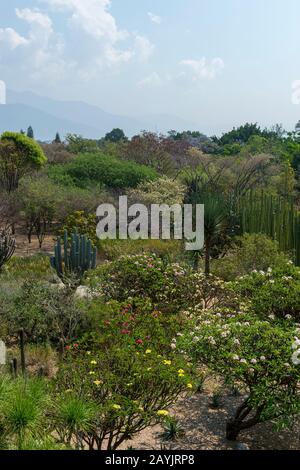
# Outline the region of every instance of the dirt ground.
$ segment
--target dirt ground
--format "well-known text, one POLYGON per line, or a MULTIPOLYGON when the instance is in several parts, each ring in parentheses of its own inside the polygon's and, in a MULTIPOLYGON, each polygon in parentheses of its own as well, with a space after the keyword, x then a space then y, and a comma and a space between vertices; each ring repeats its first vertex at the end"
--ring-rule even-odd
POLYGON ((177 404, 170 412, 171 415, 176 416, 184 430, 184 436, 174 442, 163 442, 160 437, 162 430, 161 426, 156 426, 143 431, 131 441, 125 442, 121 449, 154 450, 232 450, 236 449, 241 450, 296 450, 300 449, 300 427, 298 424, 291 428, 286 429, 280 432, 276 432, 272 423, 266 423, 258 425, 250 430, 242 432, 239 437, 239 442, 235 443, 230 442, 225 439, 225 430, 226 422, 240 402, 242 398, 228 394, 222 397, 219 409, 212 409, 210 405, 212 396, 210 391, 206 390, 202 393, 196 394, 191 397, 181 400, 177 404))
POLYGON ((38 253, 49 254, 53 254, 53 249, 55 242, 55 236, 47 236, 43 243, 42 249, 39 248, 39 244, 37 238, 33 235, 31 244, 28 243, 27 235, 18 234, 15 236, 16 240, 16 247, 15 256, 29 256, 34 255, 38 253))

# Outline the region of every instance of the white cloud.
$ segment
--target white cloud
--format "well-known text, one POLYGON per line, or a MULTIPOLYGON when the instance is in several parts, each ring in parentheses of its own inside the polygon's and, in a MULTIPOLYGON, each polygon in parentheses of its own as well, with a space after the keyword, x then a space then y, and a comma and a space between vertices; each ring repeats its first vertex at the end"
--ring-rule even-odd
POLYGON ((0 28, 0 44, 2 44, 2 47, 8 47, 8 49, 13 50, 22 45, 24 45, 28 43, 27 39, 18 34, 14 29, 10 28, 0 28))
POLYGON ((39 0, 47 4, 55 10, 70 13, 69 24, 71 27, 82 31, 99 43, 99 47, 104 57, 95 61, 103 64, 106 60, 108 65, 116 65, 120 63, 128 62, 135 57, 142 61, 146 61, 152 54, 154 47, 148 39, 140 35, 119 29, 115 19, 110 12, 111 0, 39 0), (119 44, 126 39, 130 44, 125 48, 121 49, 119 44))
POLYGON ((33 8, 15 8, 16 17, 28 25, 28 33, 23 36, 11 28, 0 28, 0 66, 25 72, 28 77, 39 79, 44 75, 54 80, 62 79, 73 80, 76 76, 80 79, 88 80, 97 77, 104 68, 114 67, 134 61, 146 62, 154 52, 154 45, 145 37, 135 32, 131 32, 119 28, 115 18, 110 12, 111 0, 36 0, 44 10, 33 8), (57 33, 53 21, 59 15, 64 15, 64 20, 69 27, 63 34, 57 33))
POLYGON ((21 36, 18 32, 11 28, 0 28, 0 65, 8 70, 12 70, 15 75, 19 73, 28 77, 38 79, 45 76, 49 79, 58 78, 63 74, 66 65, 63 59, 63 44, 60 36, 55 33, 53 29, 52 22, 49 16, 36 9, 25 8, 21 9, 16 8, 15 11, 17 18, 28 24, 28 32, 26 36, 21 36))
POLYGON ((135 42, 135 51, 136 55, 140 61, 144 62, 148 60, 153 53, 155 48, 155 47, 146 37, 138 35, 136 35, 135 42))
POLYGON ((162 18, 159 16, 151 12, 148 12, 148 16, 152 22, 158 24, 158 25, 162 23, 162 18))
POLYGON ((153 73, 141 80, 137 83, 138 87, 142 88, 145 87, 154 87, 161 86, 163 83, 163 81, 157 72, 153 72, 153 73))
POLYGON ((106 38, 113 43, 119 40, 126 38, 128 34, 126 31, 120 31, 117 26, 115 19, 108 10, 111 4, 111 0, 39 0, 47 4, 55 10, 70 12, 71 15, 69 21, 72 26, 77 27, 82 30, 87 34, 97 38, 106 38))
POLYGON ((213 79, 223 70, 225 66, 224 61, 220 58, 213 58, 210 62, 204 57, 199 60, 183 60, 180 64, 189 68, 192 73, 192 79, 195 81, 206 79, 213 79))

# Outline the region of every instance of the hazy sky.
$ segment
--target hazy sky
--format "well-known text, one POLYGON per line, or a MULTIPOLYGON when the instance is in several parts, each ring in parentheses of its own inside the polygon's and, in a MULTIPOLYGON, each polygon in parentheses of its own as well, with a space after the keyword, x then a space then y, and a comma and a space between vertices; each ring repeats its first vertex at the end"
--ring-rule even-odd
POLYGON ((16 90, 30 90, 59 99, 79 99, 98 105, 107 111, 130 115, 160 113, 177 115, 195 123, 194 127, 209 134, 219 133, 247 121, 269 126, 278 122, 290 130, 300 118, 300 105, 291 104, 292 82, 300 79, 300 0, 2 0, 0 4, 0 79, 6 81, 8 88, 16 90))

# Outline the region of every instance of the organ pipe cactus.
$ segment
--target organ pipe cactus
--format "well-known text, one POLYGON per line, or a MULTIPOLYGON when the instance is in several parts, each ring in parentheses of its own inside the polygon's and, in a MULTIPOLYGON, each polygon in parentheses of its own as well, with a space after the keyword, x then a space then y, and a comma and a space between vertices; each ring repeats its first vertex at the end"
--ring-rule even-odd
POLYGON ((16 243, 15 240, 10 234, 7 230, 0 230, 0 269, 1 271, 2 266, 11 258, 14 253, 16 247, 16 243))
POLYGON ((58 237, 54 252, 54 256, 50 258, 51 265, 56 271, 58 276, 63 280, 74 277, 79 281, 81 280, 85 272, 96 267, 97 250, 89 239, 85 235, 81 235, 76 232, 71 234, 70 239, 66 230, 63 237, 64 238, 58 237))
POLYGON ((292 198, 285 198, 278 196, 274 196, 260 192, 255 192, 251 191, 239 201, 239 209, 241 233, 263 233, 267 235, 278 242, 279 246, 282 251, 292 253, 294 257, 294 262, 300 267, 300 214, 295 206, 292 198))

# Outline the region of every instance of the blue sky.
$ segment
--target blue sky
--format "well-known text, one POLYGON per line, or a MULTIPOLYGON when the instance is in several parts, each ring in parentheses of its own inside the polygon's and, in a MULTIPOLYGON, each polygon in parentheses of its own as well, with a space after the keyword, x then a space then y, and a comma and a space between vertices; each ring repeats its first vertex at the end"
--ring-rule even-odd
POLYGON ((290 131, 300 117, 300 105, 293 104, 291 100, 293 82, 300 79, 300 0, 13 0, 0 3, 0 79, 4 80, 9 88, 16 90, 30 90, 59 99, 79 99, 98 105, 107 111, 126 115, 161 114, 176 115, 194 123, 194 128, 210 134, 220 133, 247 121, 257 122, 264 126, 281 123, 290 131))

